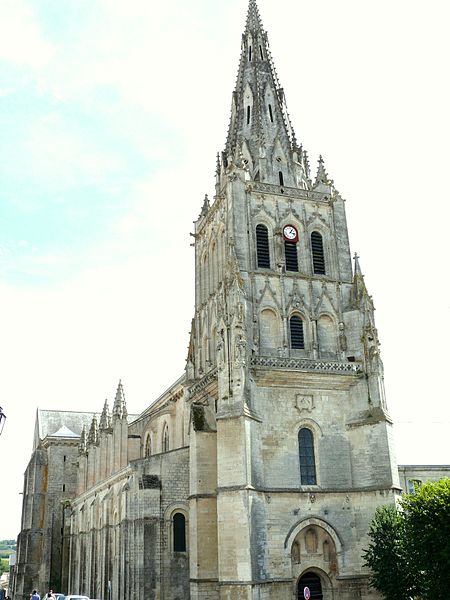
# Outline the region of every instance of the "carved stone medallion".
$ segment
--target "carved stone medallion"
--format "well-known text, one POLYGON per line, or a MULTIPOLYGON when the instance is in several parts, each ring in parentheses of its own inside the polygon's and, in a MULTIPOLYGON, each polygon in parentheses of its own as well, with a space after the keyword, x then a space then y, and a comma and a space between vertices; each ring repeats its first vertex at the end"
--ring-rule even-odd
POLYGON ((296 407, 299 411, 300 412, 311 412, 315 408, 314 404, 314 400, 313 396, 298 394, 296 397, 296 407))

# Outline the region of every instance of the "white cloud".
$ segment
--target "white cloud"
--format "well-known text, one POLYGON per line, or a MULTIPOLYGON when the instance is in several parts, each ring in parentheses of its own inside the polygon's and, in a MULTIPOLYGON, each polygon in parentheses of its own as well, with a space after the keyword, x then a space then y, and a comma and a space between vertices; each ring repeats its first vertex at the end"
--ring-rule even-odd
POLYGON ((30 160, 30 173, 34 181, 45 180, 62 184, 66 187, 77 185, 81 181, 90 183, 103 180, 107 174, 122 168, 122 163, 117 153, 108 152, 104 147, 100 150, 95 144, 95 136, 91 136, 89 131, 76 129, 76 124, 55 115, 50 115, 34 121, 28 135, 26 153, 30 160))
POLYGON ((35 68, 42 68, 50 62, 54 54, 54 48, 45 38, 39 28, 29 4, 24 0, 3 0, 0 4, 0 59, 17 65, 35 68))

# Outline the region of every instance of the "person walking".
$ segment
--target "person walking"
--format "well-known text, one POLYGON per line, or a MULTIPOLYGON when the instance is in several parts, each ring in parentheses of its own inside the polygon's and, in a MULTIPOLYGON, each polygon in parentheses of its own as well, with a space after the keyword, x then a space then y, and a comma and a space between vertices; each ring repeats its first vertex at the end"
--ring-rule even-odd
POLYGON ((33 590, 32 594, 30 596, 30 600, 40 600, 40 596, 37 591, 38 590, 33 590))

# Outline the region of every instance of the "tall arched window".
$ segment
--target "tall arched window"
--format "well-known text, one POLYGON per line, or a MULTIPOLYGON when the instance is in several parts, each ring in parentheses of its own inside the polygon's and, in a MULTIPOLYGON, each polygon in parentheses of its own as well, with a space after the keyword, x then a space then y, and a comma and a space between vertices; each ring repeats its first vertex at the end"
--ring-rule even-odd
POLYGON ((163 433, 162 444, 162 451, 165 452, 169 451, 169 431, 167 423, 164 427, 163 433))
POLYGON ((256 238, 257 260, 257 268, 270 268, 270 254, 269 249, 268 230, 266 226, 262 224, 258 224, 256 227, 256 238))
POLYGON ((299 443, 300 476, 301 485, 316 485, 317 482, 316 477, 315 456, 314 449, 314 441, 313 434, 309 428, 301 428, 298 435, 299 443))
POLYGON ((145 441, 145 445, 144 454, 145 457, 150 457, 151 455, 151 438, 150 434, 147 434, 145 441))
POLYGON ((290 333, 291 349, 305 349, 304 336, 303 321, 299 315, 293 315, 290 320, 290 333))
POLYGON ((173 552, 186 552, 186 519, 184 514, 178 512, 173 515, 173 552))
POLYGON ((314 274, 326 274, 323 241, 322 235, 319 232, 315 231, 311 233, 311 244, 313 263, 313 270, 314 274))

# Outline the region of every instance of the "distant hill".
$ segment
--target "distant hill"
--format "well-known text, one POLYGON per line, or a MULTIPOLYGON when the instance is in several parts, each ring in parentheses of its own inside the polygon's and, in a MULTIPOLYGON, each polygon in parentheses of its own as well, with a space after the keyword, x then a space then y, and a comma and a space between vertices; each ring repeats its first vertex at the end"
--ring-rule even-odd
POLYGON ((9 558, 9 555, 16 550, 16 540, 0 540, 0 558, 9 558))

